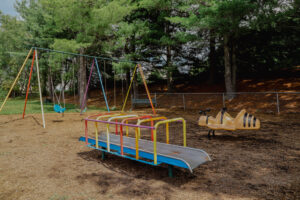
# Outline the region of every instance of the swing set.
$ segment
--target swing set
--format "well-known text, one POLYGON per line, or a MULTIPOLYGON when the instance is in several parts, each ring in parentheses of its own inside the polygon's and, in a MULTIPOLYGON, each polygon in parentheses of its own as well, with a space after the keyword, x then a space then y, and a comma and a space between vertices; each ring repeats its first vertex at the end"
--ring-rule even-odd
MULTIPOLYGON (((0 108, 0 112, 1 112, 7 101, 12 91, 20 77, 30 56, 32 55, 32 62, 31 64, 26 93, 24 108, 22 117, 25 118, 27 102, 28 98, 31 81, 33 71, 34 63, 36 64, 36 68, 40 101, 43 125, 44 129, 46 127, 43 103, 43 98, 41 90, 41 85, 39 67, 38 54, 38 50, 58 53, 71 55, 76 56, 82 56, 88 58, 92 58, 93 60, 90 71, 88 81, 86 86, 83 100, 80 106, 80 114, 82 114, 88 109, 84 106, 87 100, 87 95, 93 71, 95 67, 99 78, 100 85, 105 102, 106 106, 108 112, 110 112, 106 92, 106 76, 105 79, 105 88, 102 79, 102 75, 99 66, 97 58, 104 60, 104 74, 106 69, 105 60, 108 60, 120 62, 135 63, 136 65, 133 71, 132 78, 130 84, 129 89, 126 95, 125 101, 123 103, 122 112, 124 112, 125 107, 134 78, 138 68, 144 83, 146 90, 154 115, 156 114, 150 95, 143 72, 141 65, 131 61, 125 60, 119 60, 102 57, 91 56, 87 55, 80 54, 67 52, 48 49, 35 47, 32 47, 28 53, 21 67, 0 108)), ((65 96, 64 94, 65 90, 65 86, 62 73, 59 97, 56 95, 51 69, 50 67, 50 76, 51 86, 53 93, 53 102, 54 100, 53 110, 57 113, 63 114, 66 110, 65 101, 65 96)), ((116 70, 114 70, 114 104, 116 104, 116 70)), ((122 97, 123 95, 123 76, 122 78, 122 97)), ((73 80, 74 78, 74 66, 73 68, 73 80)))

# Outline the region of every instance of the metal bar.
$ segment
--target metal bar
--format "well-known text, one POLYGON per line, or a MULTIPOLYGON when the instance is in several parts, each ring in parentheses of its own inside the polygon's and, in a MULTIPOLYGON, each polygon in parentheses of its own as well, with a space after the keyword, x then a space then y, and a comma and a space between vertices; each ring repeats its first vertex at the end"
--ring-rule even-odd
POLYGON ((106 128, 107 142, 107 151, 110 152, 110 139, 109 128, 109 124, 107 124, 106 128))
POLYGON ((107 97, 106 96, 106 92, 103 86, 102 78, 101 77, 101 73, 99 68, 97 59, 95 57, 95 61, 98 74, 100 82, 100 83, 102 90, 106 105, 108 113, 109 111, 110 113, 110 110, 108 104, 107 97))
POLYGON ((145 77, 143 72, 142 67, 139 63, 138 65, 139 69, 144 85, 149 99, 152 109, 154 115, 156 115, 156 113, 155 109, 153 105, 152 99, 147 85, 145 77))
POLYGON ((31 54, 32 50, 32 48, 31 48, 26 58, 23 63, 23 64, 18 73, 8 93, 4 101, 1 106, 0 111, 1 112, 9 97, 15 85, 21 74, 21 73, 23 70, 27 62, 27 61, 31 54))
POLYGON ((109 152, 106 150, 102 148, 96 148, 92 145, 87 145, 88 147, 99 150, 103 152, 106 152, 117 156, 122 157, 133 160, 143 163, 148 164, 154 166, 156 166, 162 163, 154 164, 153 162, 149 162, 144 160, 138 159, 140 160, 136 160, 135 158, 129 156, 123 155, 121 155, 117 153, 113 152, 109 152))
POLYGON ((114 61, 119 62, 125 62, 132 63, 136 64, 140 62, 127 60, 121 59, 117 59, 104 57, 98 56, 93 56, 84 54, 80 54, 76 53, 68 52, 57 50, 50 49, 38 47, 32 47, 32 48, 41 50, 51 52, 53 52, 65 54, 76 56, 79 56, 91 58, 98 58, 104 60, 114 61))
POLYGON ((95 124, 95 138, 96 144, 96 148, 98 148, 98 125, 96 121, 95 124))
POLYGON ((130 92, 130 91, 134 78, 137 68, 138 65, 136 65, 133 72, 131 81, 126 95, 124 103, 123 104, 122 111, 123 113, 127 102, 128 96, 130 92))
MULTIPOLYGON (((152 116, 150 115, 144 115, 146 116, 141 116, 137 117, 127 118, 122 120, 121 123, 123 123, 127 124, 129 122, 127 121, 142 119, 152 118, 152 116)), ((126 127, 126 136, 128 136, 128 127, 126 127)), ((120 131, 123 131, 123 126, 121 124, 120 128, 120 131)))
POLYGON ((131 127, 145 128, 150 129, 155 129, 155 127, 141 125, 129 124, 122 123, 118 122, 110 122, 101 120, 89 119, 84 119, 87 121, 98 122, 108 124, 115 124, 131 127))
POLYGON ((88 144, 88 129, 87 120, 85 120, 85 140, 87 146, 88 144))
POLYGON ((224 109, 226 107, 225 104, 225 94, 223 92, 222 95, 223 105, 224 109))
POLYGON ((82 114, 84 105, 86 101, 87 94, 89 85, 91 79, 93 68, 94 68, 95 60, 93 60, 92 67, 91 68, 89 77, 88 82, 86 86, 86 88, 83 101, 81 103, 81 110, 80 114, 82 114))
MULTIPOLYGON (((141 120, 136 124, 139 125, 142 123, 151 121, 152 122, 158 120, 167 120, 167 118, 163 116, 162 117, 158 117, 152 118, 141 120)), ((139 127, 138 131, 138 135, 139 137, 138 138, 140 139, 141 132, 139 127)), ((152 127, 154 126, 152 125, 151 125, 152 127)), ((152 132, 151 134, 153 134, 152 132)))
POLYGON ((186 122, 183 118, 179 117, 181 118, 175 118, 162 121, 157 122, 155 125, 155 130, 157 129, 160 124, 168 124, 168 123, 181 121, 183 124, 183 146, 186 147, 186 122))
POLYGON ((38 84, 40 99, 41 109, 42 115, 43 127, 45 128, 46 125, 45 124, 44 110, 43 106, 43 102, 41 88, 40 77, 38 58, 38 54, 37 50, 35 50, 36 62, 37 72, 38 84))
POLYGON ((30 85, 33 69, 35 57, 35 50, 34 50, 33 54, 31 67, 30 72, 28 83, 27 88, 25 102, 23 113, 23 118, 24 120, 25 114, 27 104, 29 89, 30 89, 30 85))
MULTIPOLYGON (((116 120, 120 119, 133 117, 137 117, 137 115, 123 115, 119 116, 115 116, 111 117, 106 121, 110 121, 109 122, 113 120, 114 118, 115 122, 119 122, 116 120)), ((116 135, 118 132, 118 126, 116 123, 116 135)))
POLYGON ((101 114, 91 115, 84 119, 88 119, 92 117, 97 117, 105 115, 110 115, 113 113, 99 113, 101 114))

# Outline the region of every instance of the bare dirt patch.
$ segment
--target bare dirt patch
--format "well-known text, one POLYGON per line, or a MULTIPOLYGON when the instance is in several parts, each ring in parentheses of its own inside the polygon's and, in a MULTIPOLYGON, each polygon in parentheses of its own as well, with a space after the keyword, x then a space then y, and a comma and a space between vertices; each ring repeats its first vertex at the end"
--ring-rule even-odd
MULTIPOLYGON (((212 157, 213 161, 198 167, 193 174, 175 167, 174 178, 168 178, 166 166, 155 167, 109 155, 105 161, 101 160, 99 152, 85 147, 84 143, 78 141, 79 136, 84 135, 83 116, 76 114, 65 114, 64 118, 55 114, 46 114, 47 128, 42 129, 40 115, 28 115, 23 121, 19 115, 0 116, 0 199, 105 199, 243 199, 300 199, 300 114, 291 114, 282 116, 266 115, 258 115, 262 123, 262 130, 255 131, 217 132, 216 137, 210 140, 206 137, 207 130, 197 126, 198 112, 165 111, 160 109, 159 114, 171 117, 183 116, 187 121, 188 125, 187 142, 189 146, 203 149, 212 157)), ((181 140, 180 136, 172 134, 169 141, 180 144, 181 140)), ((163 140, 163 134, 158 138, 163 140)))

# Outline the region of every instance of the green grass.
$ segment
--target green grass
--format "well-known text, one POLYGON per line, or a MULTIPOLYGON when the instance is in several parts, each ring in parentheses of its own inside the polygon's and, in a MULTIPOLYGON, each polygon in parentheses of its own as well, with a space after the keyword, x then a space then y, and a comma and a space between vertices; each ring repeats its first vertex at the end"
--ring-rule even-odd
MULTIPOLYGON (((21 114, 23 113, 24 105, 24 98, 15 98, 13 99, 9 99, 6 103, 3 109, 0 114, 6 115, 15 114, 21 114)), ((36 99, 29 99, 27 103, 26 112, 28 114, 32 114, 41 113, 40 103, 39 99, 34 98, 36 99)), ((66 109, 65 113, 71 113, 80 112, 80 110, 77 105, 71 104, 66 104, 66 109)), ((53 104, 51 103, 44 103, 44 112, 47 113, 55 113, 53 109, 53 104)), ((89 106, 87 111, 106 111, 106 109, 104 108, 100 108, 89 106)), ((0 102, 2 106, 3 99, 2 101, 2 98, 0 102)))

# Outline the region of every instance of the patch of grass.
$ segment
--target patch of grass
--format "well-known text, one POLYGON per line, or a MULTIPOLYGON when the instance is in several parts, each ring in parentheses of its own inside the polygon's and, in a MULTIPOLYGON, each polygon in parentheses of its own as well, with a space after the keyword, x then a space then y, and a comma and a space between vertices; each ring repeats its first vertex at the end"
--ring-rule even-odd
POLYGON ((56 194, 52 196, 48 199, 51 200, 67 200, 70 198, 67 196, 60 196, 56 194))
MULTIPOLYGON (((7 101, 0 114, 6 115, 15 114, 21 114, 23 113, 24 105, 25 101, 24 98, 13 98, 15 99, 10 99, 7 101)), ((26 113, 31 114, 41 113, 40 100, 35 98, 36 99, 28 99, 27 103, 26 112, 26 113)), ((71 113, 80 112, 80 109, 76 106, 78 105, 70 104, 66 104, 66 109, 65 113, 71 113)), ((44 103, 44 112, 47 113, 55 113, 52 103, 44 103)), ((104 108, 99 108, 92 106, 91 106, 87 108, 90 111, 106 111, 106 109, 104 108)), ((0 102, 2 104, 3 101, 0 102)))

